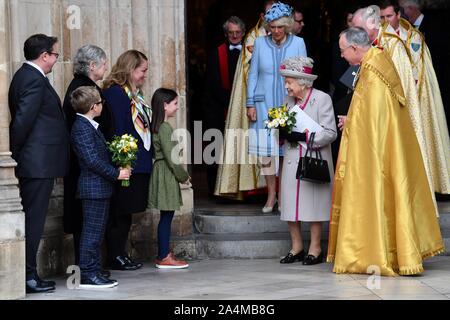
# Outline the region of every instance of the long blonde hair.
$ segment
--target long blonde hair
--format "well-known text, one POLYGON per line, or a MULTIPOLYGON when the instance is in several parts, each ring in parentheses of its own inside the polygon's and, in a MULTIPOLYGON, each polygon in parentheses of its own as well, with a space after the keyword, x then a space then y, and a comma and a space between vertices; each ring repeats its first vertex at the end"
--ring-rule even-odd
POLYGON ((103 84, 103 88, 107 89, 114 85, 118 85, 122 86, 127 85, 131 85, 131 76, 132 72, 140 66, 144 61, 149 61, 145 54, 139 51, 135 50, 130 50, 123 53, 118 59, 116 63, 112 68, 111 72, 106 79, 103 84))

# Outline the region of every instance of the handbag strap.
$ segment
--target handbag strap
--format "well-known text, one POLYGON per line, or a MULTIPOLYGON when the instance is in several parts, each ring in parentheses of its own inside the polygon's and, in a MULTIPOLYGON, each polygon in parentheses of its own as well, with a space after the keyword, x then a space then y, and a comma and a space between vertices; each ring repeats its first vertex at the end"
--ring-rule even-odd
POLYGON ((310 134, 310 138, 307 145, 307 150, 305 156, 306 158, 308 155, 309 154, 311 158, 314 150, 316 157, 317 160, 318 158, 321 162, 323 160, 320 148, 316 149, 314 149, 314 142, 316 133, 314 132, 310 134))
MULTIPOLYGON (((314 149, 316 155, 316 159, 320 159, 318 160, 323 161, 322 155, 321 153, 321 149, 319 148, 315 148, 317 149, 314 149)), ((313 149, 313 144, 311 144, 311 149, 313 149)), ((314 139, 315 137, 315 132, 314 134, 314 139)))
POLYGON ((313 149, 314 139, 315 141, 315 134, 317 133, 313 132, 310 134, 310 138, 308 142, 308 149, 313 149))
POLYGON ((315 132, 314 132, 310 134, 310 138, 307 144, 307 150, 305 154, 305 158, 309 156, 308 155, 309 153, 311 157, 312 156, 313 146, 315 136, 315 132))
POLYGON ((319 159, 321 161, 323 160, 322 157, 320 149, 316 149, 315 151, 316 155, 316 159, 319 159))

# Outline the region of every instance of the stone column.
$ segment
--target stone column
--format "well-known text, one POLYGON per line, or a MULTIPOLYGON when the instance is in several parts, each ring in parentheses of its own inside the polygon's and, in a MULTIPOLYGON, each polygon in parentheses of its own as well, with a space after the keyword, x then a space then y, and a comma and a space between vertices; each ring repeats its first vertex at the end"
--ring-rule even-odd
MULTIPOLYGON (((185 0, 159 0, 157 1, 150 1, 149 11, 150 43, 149 49, 152 68, 151 69, 152 78, 151 85, 152 92, 159 87, 172 88, 178 92, 179 109, 176 117, 172 123, 174 128, 183 129, 187 129, 188 118, 187 109, 186 81, 185 14, 185 0)), ((193 193, 192 188, 184 187, 182 190, 184 206, 179 214, 183 223, 179 230, 177 230, 178 235, 186 235, 192 232, 193 193)), ((183 140, 183 155, 186 157, 188 148, 187 144, 183 140)))
POLYGON ((17 180, 14 173, 14 168, 16 164, 11 157, 11 153, 9 150, 9 127, 10 117, 8 103, 8 90, 10 66, 9 42, 10 36, 8 22, 8 17, 9 7, 6 0, 0 0, 0 300, 9 299, 17 299, 25 297, 25 243, 24 239, 25 229, 24 215, 22 209, 17 180))
MULTIPOLYGON (((66 16, 61 1, 57 0, 34 1, 16 0, 7 0, 8 6, 6 20, 2 19, 1 21, 8 21, 8 32, 10 36, 7 43, 8 61, 10 66, 8 79, 4 83, 9 84, 12 76, 23 63, 24 59, 23 52, 23 43, 31 34, 42 33, 58 37, 61 48, 61 61, 56 64, 49 78, 60 97, 64 97, 64 93, 66 88, 64 60, 67 56, 64 51, 66 40, 64 36, 64 31, 66 16)), ((63 193, 62 180, 58 179, 51 198, 44 233, 40 245, 37 258, 39 275, 44 278, 65 271, 66 266, 72 252, 70 240, 64 234, 62 228, 62 197, 63 193)), ((2 107, 1 112, 9 109, 6 105, 6 109, 2 107)), ((7 118, 2 116, 2 121, 7 118)))

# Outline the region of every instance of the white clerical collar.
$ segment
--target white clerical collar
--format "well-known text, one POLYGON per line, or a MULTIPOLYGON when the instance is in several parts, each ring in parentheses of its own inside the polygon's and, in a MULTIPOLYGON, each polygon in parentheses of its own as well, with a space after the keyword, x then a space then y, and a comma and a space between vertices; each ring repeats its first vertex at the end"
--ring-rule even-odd
POLYGON ((419 28, 420 27, 422 23, 424 18, 424 14, 421 14, 416 20, 413 24, 416 28, 419 28))
POLYGON ((79 113, 77 113, 77 115, 82 117, 88 120, 93 126, 96 130, 98 129, 99 125, 100 124, 95 121, 91 119, 86 116, 79 113))
POLYGON ((230 51, 236 49, 240 51, 242 50, 242 45, 240 44, 235 45, 231 44, 230 43, 229 48, 230 51))
POLYGON ((34 63, 30 61, 28 61, 24 62, 38 70, 44 77, 46 77, 45 73, 41 67, 34 63))
POLYGON ((393 27, 393 26, 389 24, 386 29, 387 34, 388 33, 395 34, 396 32, 396 31, 393 27))
POLYGON ((398 34, 400 38, 404 41, 406 41, 408 37, 408 33, 406 29, 402 26, 400 25, 398 30, 398 34))
POLYGON ((400 25, 398 29, 396 30, 389 24, 387 28, 386 27, 386 32, 389 33, 398 35, 404 42, 407 38, 407 33, 405 29, 400 25))

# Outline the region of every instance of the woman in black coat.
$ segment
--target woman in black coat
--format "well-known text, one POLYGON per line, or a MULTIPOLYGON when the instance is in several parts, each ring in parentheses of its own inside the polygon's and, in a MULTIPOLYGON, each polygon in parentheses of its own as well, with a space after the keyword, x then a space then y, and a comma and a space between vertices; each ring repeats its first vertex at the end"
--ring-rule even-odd
POLYGON ((114 124, 114 134, 118 136, 125 134, 131 135, 138 140, 137 160, 133 165, 133 173, 130 179, 130 187, 122 187, 120 183, 116 184, 115 192, 111 200, 111 209, 105 236, 106 241, 108 266, 113 270, 125 270, 132 271, 143 267, 142 263, 134 261, 130 256, 127 249, 127 244, 132 223, 132 214, 144 212, 148 206, 149 186, 152 169, 152 155, 150 126, 151 120, 151 107, 145 100, 142 90, 146 79, 149 66, 148 58, 142 52, 134 50, 128 50, 118 58, 110 73, 104 82, 103 93, 110 109, 114 124))
MULTIPOLYGON (((73 91, 82 86, 91 86, 96 87, 103 100, 102 90, 97 86, 96 82, 102 80, 107 70, 107 58, 105 52, 99 47, 92 45, 85 45, 78 50, 74 59, 74 77, 67 90, 64 101, 63 108, 65 112, 69 133, 76 118, 76 113, 71 104, 71 95, 73 91)), ((69 172, 64 179, 64 214, 63 218, 64 232, 68 234, 73 234, 74 242, 75 264, 79 264, 79 246, 83 219, 81 201, 76 198, 78 179, 80 174, 80 170, 77 158, 71 147, 70 164, 69 172)), ((113 129, 113 124, 110 110, 104 102, 101 116, 95 120, 100 124, 99 128, 102 132, 107 140, 112 139, 113 129)))

